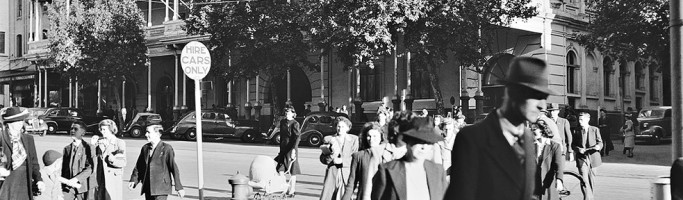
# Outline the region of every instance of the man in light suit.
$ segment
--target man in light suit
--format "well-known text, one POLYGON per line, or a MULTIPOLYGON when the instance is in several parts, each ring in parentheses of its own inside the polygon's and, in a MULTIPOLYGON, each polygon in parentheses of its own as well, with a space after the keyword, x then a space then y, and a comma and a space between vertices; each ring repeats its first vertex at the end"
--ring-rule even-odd
POLYGON ((63 148, 63 156, 62 169, 61 173, 64 178, 69 179, 69 182, 64 184, 62 188, 65 200, 73 200, 94 199, 94 191, 97 185, 96 173, 94 172, 96 168, 94 162, 98 159, 94 159, 95 153, 95 148, 94 148, 82 138, 86 131, 85 126, 82 122, 74 122, 71 127, 72 143, 63 148), (69 185, 77 185, 77 184, 81 186, 78 189, 69 185), (86 193, 89 191, 93 191, 90 193, 86 193))
POLYGON ((500 108, 493 111, 482 121, 462 129, 456 138, 452 153, 452 160, 450 184, 444 199, 472 200, 487 199, 528 200, 533 198, 533 191, 535 187, 536 153, 532 132, 524 126, 526 121, 536 122, 545 106, 547 97, 555 93, 548 88, 549 70, 544 60, 531 57, 519 57, 512 60, 506 78, 503 82, 506 86, 503 102, 500 108))
POLYGON ((572 141, 572 134, 570 124, 568 120, 559 116, 560 111, 558 103, 552 103, 548 105, 547 110, 549 111, 550 117, 556 124, 558 128, 559 133, 556 133, 562 140, 561 144, 563 153, 568 161, 573 159, 573 151, 571 147, 572 141))
POLYGON ((130 179, 129 189, 134 189, 140 183, 144 184, 141 193, 145 195, 145 200, 163 200, 167 199, 168 195, 172 193, 172 183, 175 183, 175 188, 181 198, 183 198, 185 193, 181 184, 179 170, 175 161, 174 151, 171 145, 160 141, 162 125, 149 125, 147 129, 146 137, 149 142, 143 146, 136 164, 130 179), (171 181, 171 175, 174 181, 171 181))
POLYGON ((599 129, 596 127, 589 125, 590 118, 590 114, 582 111, 579 115, 579 120, 580 128, 575 131, 572 146, 576 154, 576 164, 584 183, 582 186, 582 190, 585 200, 593 200, 593 185, 595 176, 591 168, 595 168, 601 165, 601 157, 599 153, 600 150, 603 146, 602 140, 599 129))

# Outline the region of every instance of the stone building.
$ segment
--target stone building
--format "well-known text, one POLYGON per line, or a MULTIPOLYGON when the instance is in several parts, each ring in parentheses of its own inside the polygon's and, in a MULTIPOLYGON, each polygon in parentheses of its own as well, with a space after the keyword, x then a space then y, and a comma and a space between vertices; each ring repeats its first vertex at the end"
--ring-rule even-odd
MULTIPOLYGON (((185 24, 182 20, 187 14, 187 8, 177 0, 161 1, 137 1, 148 25, 145 31, 152 64, 147 71, 121 83, 122 96, 117 99, 112 96, 108 86, 103 86, 101 101, 97 97, 97 86, 93 83, 80 83, 76 80, 64 80, 48 65, 42 64, 45 58, 48 38, 39 36, 48 29, 43 0, 9 0, 9 30, 5 33, 6 53, 0 52, 0 67, 3 58, 9 57, 9 67, 1 68, 0 77, 5 101, 12 96, 21 106, 67 106, 97 109, 98 102, 117 108, 121 106, 160 113, 166 119, 173 118, 196 105, 206 108, 232 106, 236 108, 238 117, 245 118, 256 114, 255 105, 260 108, 260 115, 269 116, 275 103, 284 104, 288 99, 299 111, 312 104, 313 111, 320 110, 318 103, 323 102, 333 108, 347 105, 351 111, 358 104, 367 118, 373 120, 377 109, 383 99, 390 101, 398 95, 401 100, 408 96, 414 110, 436 110, 433 91, 427 75, 408 65, 409 54, 390 55, 376 61, 376 67, 345 72, 339 60, 329 55, 310 55, 310 61, 321 63, 321 68, 315 70, 292 68, 285 79, 270 78, 266 74, 255 77, 241 77, 229 80, 210 74, 203 81, 202 102, 194 102, 194 82, 183 75, 178 58, 185 43, 207 40, 207 36, 189 36, 180 28, 185 24)), ((493 52, 484 66, 477 66, 475 70, 461 68, 453 58, 438 69, 439 83, 446 108, 461 105, 467 108, 469 117, 474 118, 498 106, 502 99, 503 87, 496 82, 504 77, 510 60, 516 56, 532 56, 545 59, 551 68, 550 87, 560 94, 549 97, 549 102, 564 104, 576 109, 596 110, 600 107, 610 111, 621 111, 628 107, 638 108, 663 104, 661 66, 645 58, 625 58, 608 56, 596 51, 588 51, 575 41, 576 34, 584 32, 590 12, 586 10, 583 1, 533 0, 533 4, 538 5, 539 15, 530 19, 516 21, 509 26, 495 30, 496 40, 491 45, 493 52), (448 100, 452 98, 456 100, 453 106, 448 100)), ((0 25, 0 35, 5 31, 0 25)))

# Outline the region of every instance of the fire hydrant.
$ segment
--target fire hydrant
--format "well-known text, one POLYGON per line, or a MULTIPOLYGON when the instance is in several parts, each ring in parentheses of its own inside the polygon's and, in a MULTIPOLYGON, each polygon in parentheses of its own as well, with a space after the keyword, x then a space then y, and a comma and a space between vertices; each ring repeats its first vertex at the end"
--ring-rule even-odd
POLYGON ((232 188, 232 200, 247 200, 252 190, 251 186, 247 185, 250 179, 244 175, 240 174, 238 170, 237 174, 236 174, 229 179, 229 183, 231 184, 232 188))

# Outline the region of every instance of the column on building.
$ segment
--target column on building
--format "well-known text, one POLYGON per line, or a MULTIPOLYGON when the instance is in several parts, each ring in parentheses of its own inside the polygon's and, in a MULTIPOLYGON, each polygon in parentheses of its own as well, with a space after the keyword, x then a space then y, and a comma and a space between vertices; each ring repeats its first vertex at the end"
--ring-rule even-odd
POLYGON ((154 112, 151 110, 153 110, 151 106, 152 99, 151 82, 151 71, 152 66, 151 59, 149 59, 148 67, 147 80, 147 106, 146 111, 149 112, 154 112))

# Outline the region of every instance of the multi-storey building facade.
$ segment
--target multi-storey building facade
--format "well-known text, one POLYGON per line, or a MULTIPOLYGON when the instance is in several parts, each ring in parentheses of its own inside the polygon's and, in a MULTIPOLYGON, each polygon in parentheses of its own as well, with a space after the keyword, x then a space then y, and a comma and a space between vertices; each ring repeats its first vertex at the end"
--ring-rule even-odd
MULTIPOLYGON (((312 105, 314 111, 319 109, 318 103, 323 102, 332 107, 355 106, 353 102, 358 100, 366 115, 371 119, 383 99, 393 99, 398 92, 403 99, 407 93, 414 99, 412 108, 434 110, 436 105, 428 75, 409 65, 407 54, 393 55, 377 60, 374 68, 363 68, 353 71, 344 71, 338 59, 330 55, 311 55, 311 61, 322 63, 319 70, 292 68, 289 72, 288 79, 274 79, 265 74, 255 77, 240 77, 229 80, 211 74, 205 78, 203 86, 210 89, 203 92, 202 102, 193 102, 194 82, 184 76, 178 61, 183 45, 191 41, 208 40, 207 36, 189 36, 181 29, 188 9, 177 0, 155 1, 137 1, 147 21, 146 35, 151 64, 146 73, 131 77, 120 85, 123 92, 118 101, 110 95, 103 95, 101 102, 117 107, 121 106, 160 113, 167 119, 196 105, 206 108, 223 107, 229 104, 237 107, 239 117, 251 116, 257 111, 244 109, 258 103, 262 115, 270 115, 274 104, 290 100, 299 110, 303 110, 305 104, 312 105)), ((597 51, 588 51, 575 41, 576 34, 584 32, 590 14, 581 1, 537 0, 532 2, 539 7, 539 15, 527 20, 520 20, 496 30, 497 39, 490 45, 495 53, 490 54, 485 66, 478 66, 477 72, 459 67, 457 60, 452 59, 438 68, 439 83, 446 107, 450 107, 449 99, 455 99, 455 105, 463 105, 472 110, 469 116, 474 117, 476 109, 480 114, 498 106, 502 99, 503 87, 496 81, 504 78, 510 60, 516 56, 532 56, 546 59, 552 71, 550 79, 551 88, 560 94, 549 97, 549 102, 565 104, 577 109, 595 110, 599 107, 612 111, 620 111, 627 107, 639 108, 654 105, 662 105, 662 81, 661 66, 642 58, 630 58, 612 57, 597 51)), ((42 1, 10 0, 9 27, 5 55, 11 60, 0 78, 6 96, 11 96, 22 106, 42 106, 53 105, 97 108, 96 87, 91 84, 78 83, 74 80, 61 80, 58 74, 54 73, 49 65, 39 61, 45 58, 48 38, 34 36, 37 29, 39 34, 47 30, 42 1)), ((104 86, 104 94, 108 88, 104 86)))

